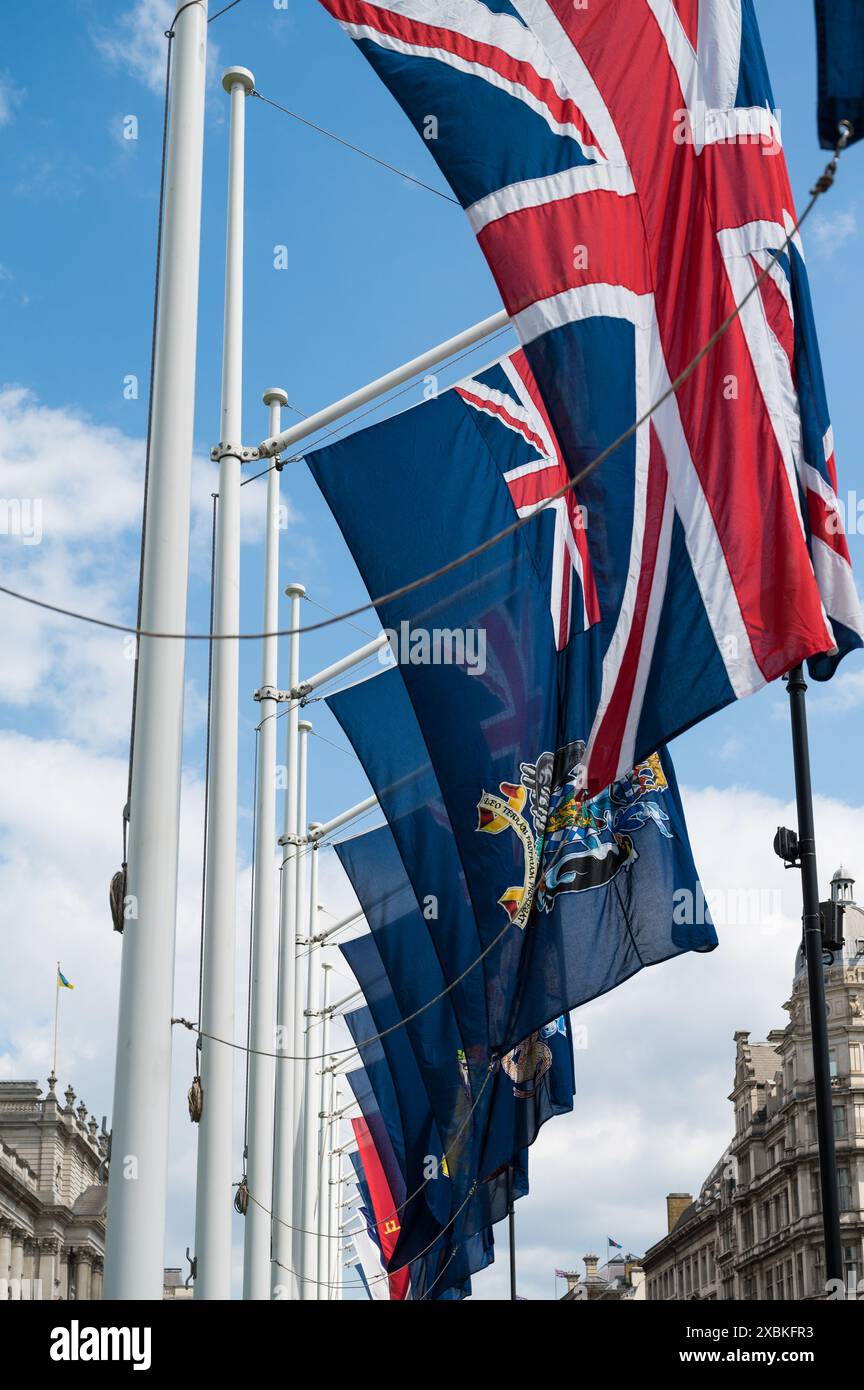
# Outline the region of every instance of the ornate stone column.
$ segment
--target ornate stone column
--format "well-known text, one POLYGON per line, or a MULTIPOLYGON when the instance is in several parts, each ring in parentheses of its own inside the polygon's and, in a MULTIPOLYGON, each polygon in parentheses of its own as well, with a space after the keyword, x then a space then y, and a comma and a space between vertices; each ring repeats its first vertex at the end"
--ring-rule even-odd
POLYGON ((31 1236, 27 1236, 24 1241, 23 1254, 23 1278, 28 1279, 32 1281, 36 1276, 37 1271, 38 1241, 31 1236))
POLYGON ((89 1301, 91 1297, 91 1278, 93 1257, 89 1250, 79 1250, 77 1254, 75 1272, 76 1301, 89 1301))
POLYGON ((38 1276, 42 1283, 42 1301, 52 1301, 55 1296, 56 1259, 59 1249, 59 1240, 55 1237, 45 1237, 39 1241, 39 1253, 38 1276))
POLYGON ((91 1284, 91 1300, 96 1301, 102 1299, 103 1267, 103 1261, 98 1258, 94 1260, 91 1284))
POLYGON ((70 1296, 70 1286, 72 1279, 72 1267, 69 1251, 61 1246, 57 1267, 57 1276, 59 1280, 59 1287, 57 1291, 58 1299, 66 1301, 70 1296))
POLYGON ((10 1279, 19 1279, 23 1278, 24 1260, 24 1249, 25 1233, 22 1228, 13 1227, 11 1241, 10 1279))
POLYGON ((0 1221, 0 1279, 10 1277, 12 1225, 10 1221, 0 1221))

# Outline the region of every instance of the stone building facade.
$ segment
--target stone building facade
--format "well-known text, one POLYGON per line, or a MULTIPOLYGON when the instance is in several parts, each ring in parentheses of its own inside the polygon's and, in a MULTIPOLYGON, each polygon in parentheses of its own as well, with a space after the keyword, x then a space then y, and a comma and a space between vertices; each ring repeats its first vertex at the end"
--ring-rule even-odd
MULTIPOLYGON (((799 948, 791 994, 784 1007, 790 1018, 785 1028, 772 1031, 765 1041, 751 1041, 749 1032, 737 1031, 734 1082, 729 1098, 734 1108, 735 1136, 695 1197, 671 1193, 667 1199, 667 1235, 648 1250, 644 1260, 648 1299, 799 1300, 840 1294, 826 1287, 806 964, 799 948)), ((854 903, 852 878, 841 867, 831 882, 832 900, 844 904, 843 950, 825 959, 825 984, 840 1200, 841 1239, 847 1296, 864 1297, 864 912, 854 903)))
POLYGON ((51 1076, 44 1097, 36 1081, 0 1081, 0 1298, 100 1299, 101 1295, 106 1223, 108 1137, 104 1122, 98 1123, 69 1087, 60 1101, 56 1093, 56 1077, 51 1076))
POLYGON ((641 1260, 631 1254, 610 1260, 600 1268, 598 1255, 584 1255, 585 1274, 581 1275, 576 1271, 564 1273, 567 1284, 567 1291, 560 1301, 644 1301, 646 1282, 641 1260))

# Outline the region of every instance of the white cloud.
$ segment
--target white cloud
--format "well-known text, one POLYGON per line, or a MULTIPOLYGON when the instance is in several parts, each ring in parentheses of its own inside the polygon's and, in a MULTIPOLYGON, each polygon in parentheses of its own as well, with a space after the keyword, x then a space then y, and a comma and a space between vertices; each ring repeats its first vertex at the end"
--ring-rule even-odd
MULTIPOLYGON (((73 408, 45 405, 22 386, 0 388, 0 545, 4 585, 80 612, 127 623, 135 619, 145 443, 113 427, 99 425, 73 408)), ((133 645, 127 634, 100 630, 0 596, 0 702, 23 710, 38 698, 40 710, 53 712, 63 733, 93 747, 115 751, 128 737, 133 645)), ((193 571, 200 576, 209 576, 210 508, 216 473, 213 465, 197 456, 193 461, 193 571)), ((253 523, 256 500, 252 488, 242 490, 244 536, 261 534, 253 523)), ((192 713, 199 707, 193 688, 192 713)))
MULTIPOLYGON (((165 85, 167 43, 165 32, 169 29, 178 7, 173 0, 137 0, 134 4, 109 25, 94 27, 93 40, 98 50, 109 63, 126 69, 153 92, 162 95, 165 85)), ((212 76, 218 63, 218 48, 209 40, 208 45, 208 77, 212 76)))
POLYGON ((833 257, 849 240, 858 235, 856 208, 852 207, 815 215, 805 233, 806 242, 813 250, 814 255, 823 258, 833 257))
POLYGON ((22 307, 26 307, 29 302, 29 296, 20 286, 15 275, 8 266, 0 264, 0 300, 8 298, 17 303, 22 307))
MULTIPOLYGON (((721 791, 710 789, 682 792, 696 858, 705 885, 728 889, 760 889, 780 895, 780 917, 764 926, 732 923, 718 928, 720 947, 709 956, 688 955, 645 971, 572 1016, 587 1028, 587 1049, 576 1052, 576 1094, 574 1114, 549 1121, 531 1152, 531 1192, 516 1207, 519 1292, 532 1299, 552 1299, 555 1268, 581 1268, 581 1256, 592 1252, 605 1259, 607 1234, 638 1255, 665 1233, 665 1195, 671 1191, 696 1191, 732 1135, 733 1116, 728 1097, 733 1074, 735 1029, 748 1029, 756 1040, 787 1021, 782 1005, 788 999, 800 929, 800 881, 773 856, 771 842, 776 824, 796 825, 794 806, 745 788, 721 791)), ((863 874, 864 808, 817 797, 815 811, 822 885, 842 858, 863 874)), ((498 1227, 496 1265, 474 1279, 476 1297, 507 1298, 507 1232, 498 1227)))
POLYGON ((864 670, 840 671, 828 684, 812 683, 809 704, 814 716, 829 713, 844 713, 861 707, 864 702, 864 670))
POLYGON ((7 125, 12 121, 16 109, 24 99, 25 91, 14 82, 9 73, 0 71, 0 127, 7 125))

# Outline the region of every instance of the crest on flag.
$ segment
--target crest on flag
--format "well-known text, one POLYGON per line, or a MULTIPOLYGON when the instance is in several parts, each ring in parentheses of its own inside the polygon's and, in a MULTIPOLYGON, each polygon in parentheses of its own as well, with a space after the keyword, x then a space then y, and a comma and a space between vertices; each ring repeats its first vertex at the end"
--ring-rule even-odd
POLYGON ((632 836, 649 822, 655 824, 662 835, 672 839, 668 816, 659 799, 669 786, 658 753, 653 755, 595 797, 586 796, 583 767, 586 743, 576 740, 553 753, 544 751, 535 763, 522 763, 520 783, 501 783, 499 796, 485 792, 478 803, 478 832, 497 834, 511 828, 526 850, 523 884, 508 888, 499 900, 515 926, 525 928, 533 906, 548 914, 559 894, 577 892, 606 885, 622 868, 630 866, 639 855, 632 836), (528 802, 531 821, 523 813, 528 802))

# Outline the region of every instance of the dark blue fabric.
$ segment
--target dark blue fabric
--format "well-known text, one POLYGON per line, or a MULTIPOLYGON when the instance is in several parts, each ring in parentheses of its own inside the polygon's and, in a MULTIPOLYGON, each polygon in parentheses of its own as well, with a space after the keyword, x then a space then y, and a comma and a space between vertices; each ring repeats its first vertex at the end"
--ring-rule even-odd
MULTIPOLYGON (((417 725, 394 721, 398 694, 389 694, 386 717, 374 710, 377 694, 368 694, 368 727, 386 729, 388 738, 363 737, 359 719, 349 731, 398 839, 397 820, 407 795, 405 776, 419 770, 419 785, 436 781, 469 893, 473 924, 449 929, 463 969, 476 955, 476 934, 483 950, 489 1041, 493 1051, 507 1051, 554 1017, 616 986, 641 968, 687 950, 711 950, 717 942, 711 922, 673 923, 673 890, 695 889, 697 877, 669 756, 664 752, 579 811, 567 752, 587 739, 602 684, 602 658, 616 614, 614 606, 594 628, 573 634, 565 650, 556 653, 548 592, 538 561, 539 531, 548 518, 540 517, 460 568, 378 608, 383 627, 397 634, 456 630, 484 642, 485 670, 457 664, 412 664, 410 642, 400 645, 400 670, 417 725), (507 921, 530 880, 533 854, 540 880, 554 871, 550 892, 539 894, 528 920, 507 921), (542 833, 544 811, 531 785, 549 775, 555 783, 555 815, 568 822, 559 835, 542 833), (481 825, 483 799, 507 800, 503 786, 521 801, 504 824, 481 825), (405 741, 412 751, 408 763, 399 761, 405 741)), ((524 440, 512 430, 515 454, 499 439, 494 458, 475 411, 453 390, 434 400, 312 455, 309 465, 339 523, 370 593, 386 593, 447 563, 512 523, 512 502, 500 475, 521 462, 524 440)), ((613 458, 593 476, 589 512, 604 519, 591 533, 595 573, 613 594, 633 509, 632 463, 613 458)), ((456 896, 461 878, 440 873, 439 850, 427 847, 431 830, 414 833, 410 852, 399 844, 420 902, 428 892, 456 896)), ((626 425, 629 410, 598 404, 598 427, 604 439, 626 425)), ((706 638, 705 675, 715 646, 698 609, 688 639, 706 638)), ((445 965, 448 981, 461 972, 445 965)))
MULTIPOLYGON (((493 1055, 478 993, 483 982, 482 963, 474 966, 462 983, 431 1008, 424 1008, 481 954, 458 853, 431 769, 423 759, 422 741, 398 671, 392 670, 332 697, 331 705, 369 775, 390 824, 339 845, 337 851, 365 913, 403 1017, 424 1009, 405 1026, 426 1077, 427 1092, 459 1128, 461 1082, 453 1060, 458 1050, 466 1072, 464 1084, 476 1107, 473 1114, 478 1141, 470 1152, 460 1144, 460 1158, 482 1182, 511 1164, 528 1171, 519 1153, 531 1145, 547 1117, 573 1109, 574 1076, 569 1031, 563 1025, 550 1034, 550 1067, 530 1093, 514 1098, 514 1083, 505 1066, 496 1061, 492 1079, 484 1086, 493 1055), (452 940, 473 942, 473 957, 460 948, 452 961, 449 951, 452 940), (468 1019, 462 1027, 461 1004, 467 995, 468 1019)), ((508 1202, 502 1185, 490 1213, 492 1221, 502 1219, 508 1202)), ((525 1179, 517 1171, 514 1195, 521 1196, 525 1179)))
MULTIPOLYGON (((400 1113, 388 1068, 376 1043, 366 1049, 373 1057, 373 1073, 388 1115, 386 1124, 370 1077, 365 1068, 357 1068, 346 1076, 366 1122, 393 1195, 397 1219, 402 1219, 406 1192, 405 1177, 396 1160, 396 1151, 406 1152, 400 1113), (391 1133, 397 1142, 394 1148, 391 1133)), ((472 1236, 461 1248, 442 1243, 411 1263, 409 1271, 412 1300, 460 1299, 471 1295, 470 1273, 481 1269, 494 1258, 491 1241, 472 1236)), ((362 1201, 359 1214, 364 1221, 370 1237, 380 1250, 380 1240, 365 1172, 359 1153, 353 1151, 350 1155, 362 1201)), ((374 1023, 368 1010, 359 1010, 347 1017, 352 1036, 368 1038, 374 1031, 374 1023)), ((394 1271, 399 1261, 393 1260, 394 1271)))
MULTIPOLYGON (((443 995, 447 984, 423 916, 419 911, 391 830, 385 826, 337 846, 337 851, 365 913, 399 1013, 407 1020, 404 1031, 411 1041, 444 1145, 455 1232, 473 1234, 504 1217, 509 1203, 527 1192, 527 1150, 548 1117, 572 1109, 574 1084, 571 1039, 563 1018, 541 1039, 534 1039, 516 1056, 493 1061, 487 1046, 472 1045, 470 1071, 465 1037, 461 1035, 449 992, 443 995), (539 1074, 530 1086, 514 1084, 513 1075, 519 1070, 520 1058, 532 1061, 539 1074)), ((452 860, 438 866, 442 880, 451 869, 452 860)), ((453 855, 452 839, 446 835, 440 843, 453 855)))
POLYGON ((864 137, 864 5, 861 0, 816 0, 816 12, 819 88, 818 123, 820 143, 823 148, 832 148, 837 144, 839 122, 844 119, 851 121, 854 127, 854 141, 864 137))
MULTIPOLYGON (((451 1195, 446 1178, 425 1182, 426 1174, 440 1165, 444 1151, 419 1069, 403 1027, 395 1029, 380 1040, 365 1044, 365 1040, 398 1022, 399 1014, 371 935, 345 944, 341 949, 370 1006, 346 1015, 347 1024, 361 1055, 389 1140, 400 1164, 399 1197, 400 1234, 390 1262, 391 1271, 410 1263, 412 1288, 417 1296, 436 1298, 461 1285, 491 1258, 491 1238, 467 1241, 451 1229, 451 1195)), ((355 1084, 356 1073, 347 1074, 368 1123, 367 1110, 355 1084)))

